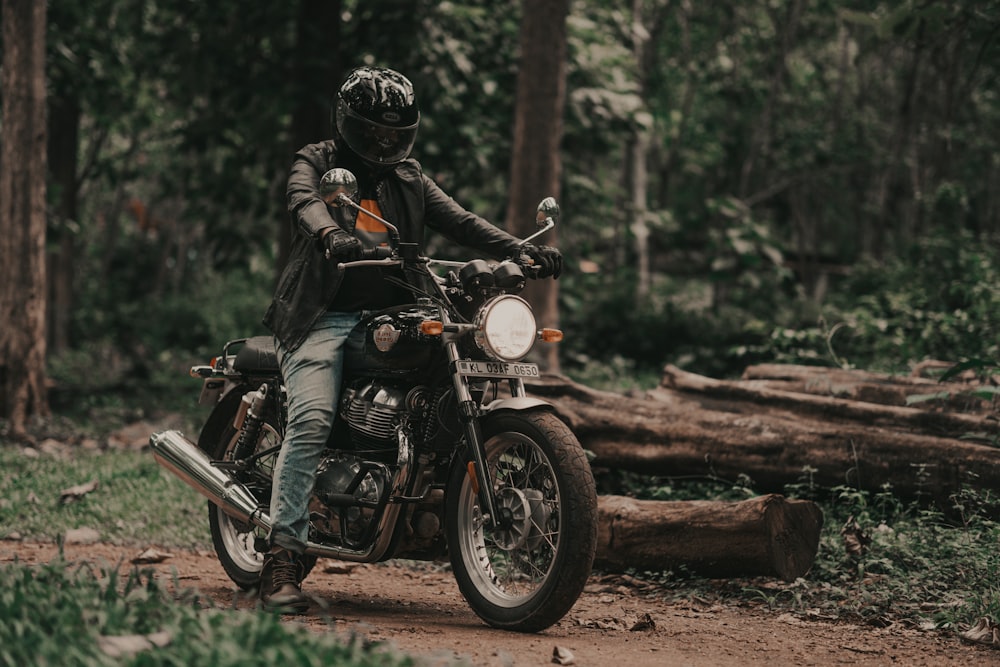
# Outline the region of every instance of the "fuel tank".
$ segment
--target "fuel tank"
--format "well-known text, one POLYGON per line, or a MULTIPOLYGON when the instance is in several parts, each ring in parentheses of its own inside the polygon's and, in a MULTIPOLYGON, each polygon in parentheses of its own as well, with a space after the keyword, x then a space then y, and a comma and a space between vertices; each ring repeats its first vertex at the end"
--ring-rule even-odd
POLYGON ((414 304, 407 304, 375 312, 362 319, 349 335, 345 352, 345 371, 348 375, 393 378, 425 377, 431 370, 433 363, 440 362, 443 352, 440 337, 424 335, 420 330, 422 321, 439 319, 436 307, 414 304))

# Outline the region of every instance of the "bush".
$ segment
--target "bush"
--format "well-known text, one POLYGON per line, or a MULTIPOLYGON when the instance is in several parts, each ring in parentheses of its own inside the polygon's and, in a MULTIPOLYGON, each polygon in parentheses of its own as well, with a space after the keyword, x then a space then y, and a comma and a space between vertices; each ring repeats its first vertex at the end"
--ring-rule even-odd
POLYGON ((978 241, 969 233, 958 232, 919 240, 905 255, 881 265, 870 262, 857 267, 832 298, 826 313, 826 322, 837 323, 842 330, 830 344, 837 359, 856 367, 876 369, 904 369, 911 363, 929 358, 956 361, 962 358, 1000 358, 996 333, 1000 328, 1000 253, 987 243, 978 241))
POLYGON ((1000 359, 1000 347, 995 333, 1000 329, 1000 251, 966 232, 920 238, 904 255, 879 263, 871 261, 856 265, 848 276, 833 285, 826 302, 818 307, 803 295, 787 290, 779 274, 764 274, 728 285, 724 304, 677 305, 685 281, 660 284, 649 302, 636 306, 630 281, 601 284, 594 278, 571 289, 588 297, 565 297, 564 325, 571 333, 567 345, 571 353, 607 363, 617 355, 641 369, 660 369, 664 363, 674 363, 695 372, 718 377, 737 375, 748 365, 765 362, 798 363, 899 371, 920 360, 1000 359))

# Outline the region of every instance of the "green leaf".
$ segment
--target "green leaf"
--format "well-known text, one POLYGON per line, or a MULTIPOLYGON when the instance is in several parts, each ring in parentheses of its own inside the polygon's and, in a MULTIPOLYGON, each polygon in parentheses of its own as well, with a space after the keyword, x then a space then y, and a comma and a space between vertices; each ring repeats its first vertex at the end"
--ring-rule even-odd
POLYGON ((996 361, 980 359, 971 359, 959 363, 952 367, 942 375, 939 381, 943 382, 958 375, 967 370, 974 370, 993 369, 999 367, 996 361))

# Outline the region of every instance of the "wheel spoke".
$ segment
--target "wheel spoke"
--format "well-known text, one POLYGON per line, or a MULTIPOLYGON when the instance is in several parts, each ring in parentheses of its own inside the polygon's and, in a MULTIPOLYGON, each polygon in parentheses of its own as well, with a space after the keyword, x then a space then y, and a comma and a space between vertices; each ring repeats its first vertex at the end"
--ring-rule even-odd
POLYGON ((469 535, 473 542, 470 546, 480 567, 480 577, 488 586, 497 602, 507 605, 530 596, 544 583, 550 572, 559 544, 558 521, 559 501, 553 469, 537 443, 521 433, 503 433, 488 442, 489 461, 493 469, 494 487, 499 503, 510 512, 514 523, 502 529, 470 531, 469 535))
POLYGON ((461 466, 455 468, 446 498, 448 506, 448 547, 460 589, 478 615, 494 626, 531 632, 546 628, 563 616, 577 599, 589 575, 596 542, 596 496, 590 471, 578 441, 556 416, 541 412, 490 415, 483 425, 485 453, 495 495, 496 521, 484 521, 473 481, 461 466), (573 516, 562 516, 566 508, 573 508, 573 516))

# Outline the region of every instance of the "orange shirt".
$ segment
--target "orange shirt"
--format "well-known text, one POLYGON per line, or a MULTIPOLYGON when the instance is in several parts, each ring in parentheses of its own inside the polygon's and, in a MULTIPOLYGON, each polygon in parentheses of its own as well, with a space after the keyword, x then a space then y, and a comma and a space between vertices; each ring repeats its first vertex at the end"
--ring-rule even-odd
MULTIPOLYGON (((384 224, 377 219, 358 211, 356 219, 354 233, 367 249, 388 244, 389 236, 388 230, 384 224)), ((362 199, 360 203, 361 208, 382 217, 379 205, 375 199, 362 199)))

